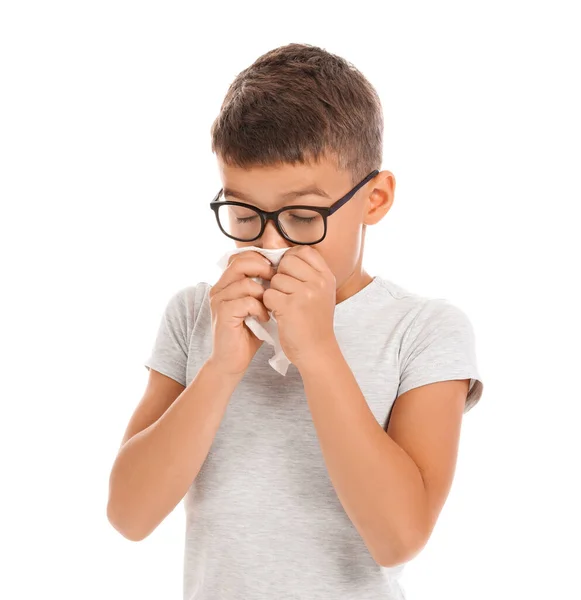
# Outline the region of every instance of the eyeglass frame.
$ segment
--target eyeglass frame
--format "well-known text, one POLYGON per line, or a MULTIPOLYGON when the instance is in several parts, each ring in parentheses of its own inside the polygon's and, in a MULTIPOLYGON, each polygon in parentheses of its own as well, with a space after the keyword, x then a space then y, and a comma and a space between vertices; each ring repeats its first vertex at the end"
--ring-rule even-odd
POLYGON ((281 236, 291 243, 299 245, 312 245, 317 244, 325 239, 327 232, 327 218, 333 214, 353 197, 357 191, 377 175, 380 171, 375 169, 341 198, 328 207, 323 207, 303 205, 296 205, 286 206, 274 211, 265 211, 253 205, 237 201, 218 200, 223 191, 222 187, 211 202, 210 207, 214 212, 220 230, 228 237, 237 241, 246 242, 251 242, 260 238, 264 232, 268 221, 272 220, 281 236), (280 225, 278 218, 279 214, 288 209, 306 209, 314 211, 318 213, 323 217, 324 229, 323 235, 319 240, 312 242, 297 242, 285 234, 283 229, 280 225), (223 228, 220 222, 219 211, 219 207, 230 205, 240 206, 254 210, 259 216, 261 220, 261 228, 259 234, 254 238, 247 240, 242 240, 227 233, 223 228))

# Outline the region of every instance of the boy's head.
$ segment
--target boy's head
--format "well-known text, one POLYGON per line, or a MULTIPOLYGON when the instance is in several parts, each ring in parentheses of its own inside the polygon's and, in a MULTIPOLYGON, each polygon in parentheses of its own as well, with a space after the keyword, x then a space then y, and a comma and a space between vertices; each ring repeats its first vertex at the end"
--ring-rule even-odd
MULTIPOLYGON (((212 151, 216 153, 224 194, 218 199, 244 202, 265 211, 274 211, 284 206, 303 205, 329 207, 353 188, 373 171, 382 167, 383 121, 381 104, 376 91, 360 72, 347 61, 316 46, 297 44, 290 44, 267 52, 237 76, 229 88, 218 116, 212 126, 212 151), (289 192, 317 187, 323 192, 292 196, 289 192)), ((320 252, 335 275, 338 289, 349 280, 360 278, 365 226, 376 223, 387 213, 393 201, 395 179, 389 171, 381 171, 359 189, 352 198, 327 218, 326 236, 313 246, 320 252)), ((236 241, 237 246, 255 245, 266 249, 296 245, 279 234, 272 220, 268 222, 260 238, 247 242, 236 241)), ((308 213, 296 213, 299 220, 308 213)), ((287 212, 289 220, 295 216, 287 212)))

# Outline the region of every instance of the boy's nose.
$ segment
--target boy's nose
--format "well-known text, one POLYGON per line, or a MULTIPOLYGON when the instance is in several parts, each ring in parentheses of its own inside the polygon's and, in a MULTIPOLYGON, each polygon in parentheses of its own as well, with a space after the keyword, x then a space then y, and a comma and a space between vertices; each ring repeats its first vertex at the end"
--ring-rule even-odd
POLYGON ((265 229, 260 239, 264 248, 269 248, 274 249, 283 248, 291 245, 278 231, 275 224, 272 220, 269 220, 266 225, 265 229))

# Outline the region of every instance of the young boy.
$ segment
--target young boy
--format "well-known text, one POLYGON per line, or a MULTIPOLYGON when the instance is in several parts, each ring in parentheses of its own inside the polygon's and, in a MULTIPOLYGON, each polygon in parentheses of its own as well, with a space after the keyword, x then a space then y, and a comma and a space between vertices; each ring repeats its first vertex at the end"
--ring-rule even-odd
POLYGON ((169 299, 149 361, 149 380, 143 398, 131 418, 111 474, 107 518, 128 540, 141 540, 154 530, 184 497, 187 523, 184 569, 184 598, 189 600, 244 599, 372 600, 405 598, 398 578, 405 563, 425 547, 451 487, 463 414, 478 402, 484 389, 477 370, 473 328, 465 313, 446 300, 419 296, 380 276, 372 277, 361 267, 366 227, 382 220, 394 201, 395 178, 381 166, 383 122, 381 104, 373 87, 350 63, 315 46, 291 44, 267 52, 234 79, 212 129, 212 149, 217 156, 223 187, 210 206, 220 229, 240 247, 259 248, 234 254, 215 285, 203 282, 181 289, 169 299), (284 376, 268 364, 274 349, 257 338, 244 321, 250 316, 265 324, 271 313, 276 320, 281 347, 291 364, 284 376), (261 250, 287 248, 276 269, 261 250))

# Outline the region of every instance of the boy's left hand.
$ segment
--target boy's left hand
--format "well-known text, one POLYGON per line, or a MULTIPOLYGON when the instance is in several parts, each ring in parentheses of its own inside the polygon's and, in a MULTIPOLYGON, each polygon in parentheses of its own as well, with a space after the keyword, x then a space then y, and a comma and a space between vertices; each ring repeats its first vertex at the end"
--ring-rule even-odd
POLYGON ((295 246, 286 252, 281 259, 276 273, 270 281, 270 288, 263 293, 263 303, 268 310, 273 312, 277 322, 281 346, 288 359, 298 368, 302 362, 311 360, 320 352, 336 341, 334 330, 334 315, 336 300, 336 278, 321 255, 316 249, 310 246, 295 246))

